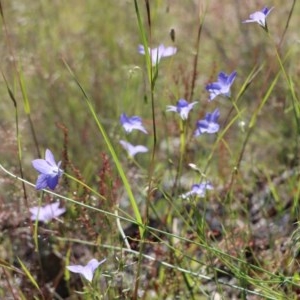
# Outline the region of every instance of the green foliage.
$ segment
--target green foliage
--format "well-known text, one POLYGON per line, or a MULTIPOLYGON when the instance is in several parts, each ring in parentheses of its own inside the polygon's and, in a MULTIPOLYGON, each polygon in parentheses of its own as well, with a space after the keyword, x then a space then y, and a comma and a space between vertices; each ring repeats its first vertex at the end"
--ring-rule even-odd
POLYGON ((288 5, 276 0, 271 5, 275 7, 268 18, 268 32, 256 24, 242 24, 252 11, 262 9, 250 3, 226 1, 173 1, 94 1, 23 1, 0 1, 2 26, 1 37, 1 107, 0 191, 1 207, 0 264, 3 271, 0 281, 0 297, 19 299, 143 299, 219 299, 296 299, 299 292, 299 147, 300 115, 298 78, 299 74, 298 19, 300 8, 294 0, 288 5), (33 187, 37 175, 30 162, 40 156, 46 148, 51 149, 62 162, 64 173, 56 190, 37 192, 33 187), (67 208, 66 214, 58 220, 44 224, 30 220, 29 208, 58 200, 67 208), (231 98, 219 96, 209 103, 205 85, 214 81, 221 70, 227 73, 237 70, 238 75, 231 89, 231 98), (196 121, 217 107, 221 111, 220 130, 217 135, 193 136, 196 121), (85 264, 92 257, 108 260, 96 272, 93 282, 89 283, 66 270, 65 266, 74 263, 85 264), (157 47, 161 43, 177 47, 178 53, 152 66, 148 51, 142 57, 136 49, 140 43, 145 49, 157 47), (119 122, 121 112, 142 117, 149 135, 134 132, 126 136, 119 122), (166 105, 175 105, 179 97, 198 102, 187 120, 182 120, 174 113, 166 113, 166 105), (181 196, 194 184, 209 180, 215 188, 203 198, 185 198, 181 196), (120 139, 147 146, 150 152, 129 160, 119 144, 120 139))

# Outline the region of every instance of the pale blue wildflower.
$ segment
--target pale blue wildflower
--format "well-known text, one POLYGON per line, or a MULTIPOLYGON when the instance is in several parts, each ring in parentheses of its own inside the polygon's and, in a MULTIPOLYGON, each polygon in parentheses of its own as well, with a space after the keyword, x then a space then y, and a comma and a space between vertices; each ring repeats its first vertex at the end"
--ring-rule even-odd
POLYGON ((55 202, 41 207, 37 206, 30 208, 29 209, 29 210, 31 214, 31 220, 35 221, 36 220, 43 222, 48 222, 58 217, 64 213, 65 213, 66 209, 64 208, 59 208, 60 204, 59 202, 55 202))
POLYGON ((197 104, 197 101, 190 103, 188 102, 184 99, 179 99, 177 102, 176 106, 172 106, 172 105, 167 106, 167 110, 165 111, 169 112, 167 111, 177 112, 180 116, 182 120, 186 120, 188 117, 189 112, 190 112, 195 104, 197 104))
POLYGON ((64 171, 60 169, 61 161, 56 164, 54 157, 52 153, 48 148, 45 152, 45 159, 36 159, 32 161, 32 164, 35 169, 40 173, 36 182, 36 188, 37 190, 44 189, 48 187, 53 190, 54 190, 63 172, 64 171))
POLYGON ((144 153, 148 152, 148 148, 142 145, 137 145, 135 146, 126 141, 122 140, 120 140, 120 143, 124 149, 129 153, 127 154, 131 157, 133 157, 138 153, 144 153))
POLYGON ((249 19, 248 19, 242 22, 245 23, 250 23, 255 22, 257 23, 265 29, 267 29, 266 19, 267 17, 274 7, 269 8, 265 7, 260 11, 255 12, 252 14, 250 14, 249 19))
POLYGON ((143 125, 142 124, 142 120, 140 117, 136 116, 128 117, 124 112, 120 117, 120 122, 126 132, 129 133, 133 130, 139 130, 147 134, 147 132, 143 125))
POLYGON ((213 187, 210 183, 206 182, 202 182, 204 183, 196 184, 192 185, 192 187, 190 191, 180 196, 184 199, 194 196, 202 198, 205 197, 207 189, 208 190, 212 190, 213 188, 213 187))
POLYGON ((96 259, 91 259, 85 266, 79 265, 74 265, 66 266, 66 268, 70 271, 74 273, 78 273, 80 274, 86 279, 90 282, 92 281, 94 274, 95 270, 103 263, 107 260, 105 259, 101 260, 103 261, 99 261, 96 259))
MULTIPOLYGON (((148 48, 149 53, 151 57, 152 66, 156 66, 160 61, 161 58, 171 56, 177 53, 177 48, 175 47, 166 47, 162 44, 160 44, 159 47, 155 48, 152 49, 148 48)), ((145 55, 145 50, 143 45, 139 45, 138 48, 138 52, 141 54, 145 55)))
POLYGON ((206 113, 205 118, 206 119, 199 120, 196 125, 196 132, 195 130, 194 136, 198 136, 204 134, 202 133, 207 133, 211 134, 215 133, 219 131, 220 126, 217 122, 220 115, 219 109, 215 109, 212 113, 206 113))
POLYGON ((230 97, 230 89, 232 84, 236 77, 237 73, 236 70, 229 75, 223 72, 220 72, 218 76, 218 81, 216 82, 211 83, 206 86, 206 90, 210 93, 210 101, 214 99, 217 96, 221 94, 227 97, 230 97))

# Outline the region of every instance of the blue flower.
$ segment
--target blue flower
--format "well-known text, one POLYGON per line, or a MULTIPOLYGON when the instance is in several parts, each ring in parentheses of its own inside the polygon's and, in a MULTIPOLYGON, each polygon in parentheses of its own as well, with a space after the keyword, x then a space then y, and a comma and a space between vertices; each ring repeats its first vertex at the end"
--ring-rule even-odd
POLYGON ((220 115, 219 109, 215 109, 212 113, 207 113, 206 112, 205 119, 199 120, 196 125, 196 130, 194 134, 194 136, 198 136, 204 133, 208 133, 211 134, 215 133, 219 131, 220 126, 217 122, 220 115))
MULTIPOLYGON (((149 53, 151 57, 152 66, 156 66, 160 61, 161 58, 171 56, 177 53, 177 48, 175 47, 166 47, 162 44, 160 44, 159 47, 155 48, 152 49, 148 48, 149 53)), ((143 45, 139 45, 138 48, 138 52, 141 54, 145 55, 145 50, 143 45)))
POLYGON ((201 198, 205 197, 207 189, 208 190, 212 190, 213 188, 213 187, 210 183, 206 182, 202 182, 204 183, 196 184, 192 185, 192 189, 188 192, 180 196, 184 199, 188 198, 192 196, 196 196, 201 198))
POLYGON ((30 208, 29 209, 31 213, 31 220, 37 220, 43 222, 49 222, 49 221, 58 217, 64 213, 65 213, 66 209, 65 208, 61 208, 59 207, 60 203, 59 202, 55 202, 41 207, 38 206, 30 208))
POLYGON ((91 259, 85 266, 79 265, 71 265, 66 267, 68 270, 74 273, 78 273, 80 274, 90 282, 92 281, 94 274, 95 270, 103 263, 107 260, 105 259, 104 259, 101 261, 99 261, 95 259, 91 259))
POLYGON ((148 152, 148 148, 142 145, 139 145, 135 146, 131 144, 130 143, 123 140, 120 140, 120 143, 124 149, 129 153, 127 154, 131 157, 133 157, 138 153, 143 153, 148 152))
POLYGON ((127 133, 130 133, 133 129, 139 130, 147 134, 147 132, 143 125, 142 124, 142 120, 140 117, 136 116, 128 117, 124 112, 120 117, 120 122, 123 127, 127 133))
POLYGON ((36 182, 36 189, 39 190, 44 189, 48 187, 53 190, 54 190, 63 172, 60 168, 61 161, 56 164, 54 157, 52 153, 48 148, 45 152, 45 159, 36 159, 32 161, 32 164, 35 169, 40 173, 36 182))
POLYGON ((176 112, 179 114, 182 119, 182 120, 186 120, 190 111, 197 102, 188 103, 185 99, 179 99, 176 106, 172 106, 172 105, 167 106, 167 111, 171 111, 176 112))
POLYGON ((252 14, 250 14, 249 19, 248 19, 242 22, 245 23, 249 23, 256 22, 261 26, 266 29, 267 29, 266 18, 272 10, 275 7, 269 8, 265 7, 260 11, 255 12, 252 14))
POLYGON ((206 89, 210 94, 210 101, 214 99, 217 96, 221 94, 225 96, 230 97, 230 88, 233 83, 234 79, 235 80, 237 74, 236 70, 229 75, 223 72, 220 72, 218 76, 218 81, 207 85, 206 88, 206 89))

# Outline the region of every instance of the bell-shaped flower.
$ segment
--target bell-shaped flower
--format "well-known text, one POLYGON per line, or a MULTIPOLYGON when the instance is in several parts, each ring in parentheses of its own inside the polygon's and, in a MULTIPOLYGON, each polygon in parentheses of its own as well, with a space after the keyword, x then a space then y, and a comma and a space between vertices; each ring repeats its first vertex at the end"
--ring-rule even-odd
POLYGON ((221 94, 227 97, 230 97, 230 89, 236 77, 237 73, 236 70, 229 75, 223 72, 220 72, 218 76, 218 81, 216 82, 211 83, 206 86, 206 90, 210 93, 210 101, 214 99, 217 96, 221 94))
POLYGON ((172 105, 167 106, 167 110, 165 111, 170 112, 168 111, 176 112, 179 114, 182 120, 186 120, 188 117, 189 112, 190 112, 195 104, 197 104, 197 101, 190 103, 188 102, 184 99, 179 99, 177 102, 176 106, 172 106, 172 105))
POLYGON ((59 202, 55 202, 41 207, 37 206, 35 207, 29 208, 30 214, 31 212, 31 220, 35 221, 37 220, 41 222, 48 222, 58 217, 64 213, 65 213, 66 209, 64 208, 59 208, 60 204, 59 202))
POLYGON ((92 281, 94 274, 95 270, 103 263, 106 261, 106 258, 101 261, 99 261, 96 259, 91 259, 85 266, 79 265, 74 265, 66 266, 66 268, 70 271, 74 273, 78 273, 82 275, 82 276, 90 282, 92 281))
POLYGON ((243 21, 242 23, 251 23, 255 22, 259 24, 262 27, 267 30, 266 17, 267 19, 267 17, 274 7, 269 8, 265 7, 260 11, 255 12, 251 14, 250 13, 249 19, 243 21))
POLYGON ((202 133, 207 133, 211 134, 215 133, 219 131, 220 126, 218 123, 218 119, 220 115, 219 109, 215 109, 212 113, 206 113, 205 118, 206 119, 199 120, 196 125, 196 129, 194 135, 194 136, 198 136, 204 134, 202 133))
POLYGON ((148 152, 148 148, 142 145, 137 145, 135 146, 126 141, 122 140, 120 140, 120 143, 124 149, 129 153, 127 154, 131 157, 133 157, 137 154, 140 153, 144 153, 148 152))
POLYGON ((54 157, 52 153, 48 148, 45 152, 45 159, 36 159, 32 161, 32 164, 35 169, 40 173, 37 179, 36 184, 36 189, 39 190, 44 189, 48 187, 53 190, 54 190, 58 183, 59 179, 64 171, 60 169, 61 161, 57 163, 56 164, 54 157))
MULTIPOLYGON (((166 47, 162 44, 160 44, 159 47, 151 49, 152 48, 148 48, 148 52, 149 52, 151 58, 152 66, 155 66, 160 62, 161 58, 171 56, 177 53, 177 48, 175 47, 166 47)), ((139 45, 138 50, 139 53, 145 55, 145 49, 143 45, 139 45)))
POLYGON ((205 197, 207 189, 208 190, 212 190, 213 188, 213 187, 210 183, 206 182, 202 182, 202 183, 192 185, 192 187, 190 191, 180 196, 184 199, 194 196, 202 198, 205 197))
POLYGON ((122 113, 120 117, 120 122, 126 132, 129 133, 133 130, 139 130, 147 134, 147 132, 143 125, 142 124, 142 120, 140 117, 136 116, 129 117, 124 113, 122 113))

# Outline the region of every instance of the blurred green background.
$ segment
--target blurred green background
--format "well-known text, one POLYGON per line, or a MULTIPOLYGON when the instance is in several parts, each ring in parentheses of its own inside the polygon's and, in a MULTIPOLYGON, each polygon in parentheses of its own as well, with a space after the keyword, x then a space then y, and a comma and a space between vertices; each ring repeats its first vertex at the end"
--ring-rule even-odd
MULTIPOLYGON (((144 57, 138 54, 137 45, 141 43, 133 1, 77 1, 25 1, 9 0, 1 1, 5 21, 2 25, 0 54, 2 71, 17 100, 23 157, 26 178, 34 182, 36 174, 29 164, 37 155, 28 119, 24 111, 21 89, 18 83, 18 69, 22 73, 31 109, 30 117, 42 155, 45 148, 50 148, 58 159, 63 147, 63 133, 56 124, 64 124, 69 133, 69 155, 79 169, 88 177, 99 167, 99 153, 106 150, 101 137, 88 111, 81 92, 67 70, 62 60, 68 63, 91 98, 97 113, 116 146, 124 134, 119 124, 119 115, 123 112, 142 116, 151 135, 145 136, 134 134, 130 142, 152 146, 152 125, 149 87, 146 76, 144 57)), ((166 1, 152 0, 151 5, 152 24, 150 44, 155 47, 161 43, 178 46, 178 53, 174 57, 162 60, 154 93, 159 145, 169 138, 178 136, 178 121, 172 113, 165 114, 166 105, 173 104, 182 97, 199 102, 191 116, 190 127, 192 131, 196 120, 202 118, 206 112, 220 107, 223 122, 231 106, 231 102, 221 97, 209 104, 205 84, 214 81, 219 71, 230 73, 237 69, 238 76, 232 88, 232 97, 236 96, 251 71, 255 68, 259 71, 238 103, 242 116, 226 133, 227 148, 216 153, 210 175, 218 177, 223 183, 237 158, 244 136, 239 124, 247 124, 280 69, 272 40, 278 45, 284 31, 292 2, 273 1, 269 6, 275 6, 268 19, 271 40, 257 24, 241 24, 242 20, 247 19, 250 13, 259 9, 265 4, 258 1, 166 1), (197 76, 193 99, 189 99, 197 44, 197 32, 203 22, 197 66, 197 76), (170 40, 170 29, 175 29, 175 43, 170 40)), ((259 166, 264 169, 276 169, 293 163, 297 151, 295 142, 298 135, 287 85, 282 74, 259 118, 244 155, 246 173, 259 166)), ((1 77, 1 161, 9 168, 16 166, 17 149, 14 106, 9 97, 3 77, 1 77)), ((299 6, 297 4, 280 50, 283 60, 286 56, 285 69, 296 83, 299 76, 299 66, 295 62, 299 56, 298 25, 299 6)), ((190 144, 193 151, 198 151, 190 160, 203 166, 211 147, 209 137, 194 141, 190 144)), ((147 29, 145 5, 141 0, 140 9, 147 29)), ((145 167, 148 160, 146 156, 140 159, 145 167)), ((168 154, 160 153, 162 159, 170 158, 168 154)))

